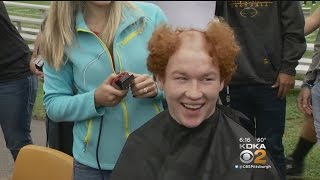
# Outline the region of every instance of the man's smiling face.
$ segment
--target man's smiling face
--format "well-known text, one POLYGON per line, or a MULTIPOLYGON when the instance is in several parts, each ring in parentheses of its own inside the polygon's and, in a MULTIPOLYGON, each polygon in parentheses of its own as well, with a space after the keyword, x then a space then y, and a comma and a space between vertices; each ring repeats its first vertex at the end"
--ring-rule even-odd
POLYGON ((204 34, 196 31, 188 31, 180 34, 181 42, 180 46, 174 54, 170 58, 166 67, 165 76, 161 78, 162 77, 157 76, 159 88, 164 90, 170 114, 178 123, 189 128, 193 128, 199 126, 202 122, 213 114, 215 110, 216 103, 219 97, 219 93, 222 89, 224 84, 221 80, 218 63, 213 61, 213 58, 209 56, 207 44, 204 34))

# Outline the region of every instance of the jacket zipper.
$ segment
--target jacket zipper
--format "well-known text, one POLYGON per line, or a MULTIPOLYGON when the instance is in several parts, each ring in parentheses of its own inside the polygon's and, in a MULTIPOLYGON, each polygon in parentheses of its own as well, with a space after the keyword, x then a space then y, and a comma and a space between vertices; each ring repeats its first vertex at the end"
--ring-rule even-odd
MULTIPOLYGON (((129 135, 129 118, 128 111, 125 99, 124 98, 121 102, 121 104, 123 111, 124 122, 125 132, 125 137, 127 138, 129 135)), ((100 43, 103 47, 107 53, 109 57, 110 62, 113 68, 113 72, 115 73, 115 67, 114 67, 112 62, 112 58, 108 49, 102 40, 94 33, 90 31, 84 29, 78 28, 77 31, 84 32, 86 32, 92 34, 98 39, 100 43)), ((87 145, 90 139, 92 130, 92 119, 90 119, 88 123, 88 129, 86 135, 84 139, 84 147, 83 152, 87 151, 86 150, 87 145)), ((125 45, 126 44, 136 36, 141 33, 142 33, 142 29, 135 31, 127 36, 121 43, 121 45, 125 45)), ((120 69, 120 73, 123 69, 122 62, 121 63, 119 51, 117 47, 116 48, 116 52, 118 57, 117 59, 119 63, 120 69)))
POLYGON ((87 121, 87 126, 88 126, 86 135, 84 139, 84 145, 83 152, 85 152, 87 147, 87 145, 91 136, 92 128, 92 122, 93 124, 92 119, 91 119, 87 121))
POLYGON ((112 62, 112 58, 108 49, 102 40, 94 33, 85 29, 83 29, 79 28, 78 30, 77 28, 77 31, 90 33, 91 34, 95 36, 99 41, 100 43, 103 47, 107 53, 110 61, 111 65, 113 68, 112 67, 114 74, 115 72, 115 67, 114 67, 112 62))
MULTIPOLYGON (((127 139, 130 133, 129 126, 129 115, 128 110, 125 99, 124 98, 121 102, 121 103, 123 110, 124 124, 125 136, 127 139)), ((141 29, 139 30, 137 30, 128 35, 120 44, 123 45, 125 45, 136 36, 142 32, 141 29)), ((120 71, 123 71, 123 68, 119 51, 118 47, 116 47, 116 53, 118 57, 119 67, 120 65, 120 71)))

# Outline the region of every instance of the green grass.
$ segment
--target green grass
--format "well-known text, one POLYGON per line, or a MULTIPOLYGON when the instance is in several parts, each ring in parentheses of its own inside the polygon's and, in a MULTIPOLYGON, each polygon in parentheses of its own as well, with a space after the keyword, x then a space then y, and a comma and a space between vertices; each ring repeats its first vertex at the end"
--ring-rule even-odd
POLYGON ((306 51, 303 56, 303 57, 308 58, 312 58, 313 54, 313 51, 306 51))
MULTIPOLYGON (((286 124, 285 132, 283 139, 285 150, 285 154, 290 154, 296 146, 303 120, 303 113, 299 112, 297 106, 296 101, 299 90, 291 90, 287 98, 286 124)), ((307 157, 305 161, 305 179, 319 179, 320 175, 320 153, 319 146, 315 146, 310 152, 307 157)), ((42 89, 43 83, 39 81, 38 95, 36 101, 34 108, 33 114, 33 118, 36 119, 43 120, 45 117, 45 111, 43 105, 43 91, 42 89)), ((34 10, 19 8, 8 8, 9 14, 21 15, 31 17, 39 17, 42 15, 34 10)), ((315 32, 307 37, 307 42, 313 43, 317 32, 315 32)), ((44 4, 48 5, 50 3, 46 1, 22 1, 28 3, 40 4, 44 4)), ((306 52, 304 57, 312 58, 312 52, 306 52)), ((310 6, 311 2, 308 2, 307 8, 309 5, 312 9, 310 10, 313 12, 315 8, 319 5, 319 1, 317 5, 312 7, 310 6)), ((303 75, 298 75, 296 79, 303 79, 303 75)))
POLYGON ((296 99, 298 92, 297 90, 291 90, 291 91, 287 97, 287 105, 286 118, 286 122, 285 131, 283 139, 284 143, 285 151, 286 154, 290 154, 294 148, 296 144, 298 138, 301 125, 303 121, 303 114, 299 112, 297 108, 296 99))
POLYGON ((38 81, 38 91, 36 100, 33 110, 33 119, 42 120, 46 119, 45 118, 45 110, 43 104, 43 96, 44 92, 43 89, 42 85, 43 87, 43 82, 39 80, 38 81))
POLYGON ((314 41, 316 38, 318 31, 319 30, 317 30, 313 32, 307 36, 306 35, 306 39, 307 43, 314 43, 314 41))

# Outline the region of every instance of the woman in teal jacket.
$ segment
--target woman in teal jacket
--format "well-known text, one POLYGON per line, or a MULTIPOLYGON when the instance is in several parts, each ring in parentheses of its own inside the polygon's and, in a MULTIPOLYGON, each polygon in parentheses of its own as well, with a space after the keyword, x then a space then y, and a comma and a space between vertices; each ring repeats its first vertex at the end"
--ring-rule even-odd
POLYGON ((147 43, 155 28, 166 21, 165 15, 160 8, 152 4, 140 2, 98 1, 52 1, 42 39, 42 53, 46 61, 44 67, 45 80, 44 85, 44 103, 48 115, 53 121, 66 120, 75 122, 73 130, 74 141, 73 145, 74 165, 74 179, 101 179, 101 174, 104 179, 108 178, 117 160, 123 146, 129 134, 142 125, 162 110, 162 95, 146 66, 146 59, 148 54, 147 43), (118 72, 125 72, 134 75, 134 79, 129 90, 120 90, 111 85, 118 72), (72 86, 76 88, 77 94, 73 93, 72 86))

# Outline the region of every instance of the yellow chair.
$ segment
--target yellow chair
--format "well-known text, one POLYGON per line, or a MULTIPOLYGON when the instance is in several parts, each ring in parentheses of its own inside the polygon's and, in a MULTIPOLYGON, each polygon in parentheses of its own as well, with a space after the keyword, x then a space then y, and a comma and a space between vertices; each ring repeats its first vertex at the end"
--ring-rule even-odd
POLYGON ((20 151, 17 157, 13 171, 12 180, 72 180, 73 176, 73 158, 65 153, 50 148, 34 145, 25 145, 20 151))

